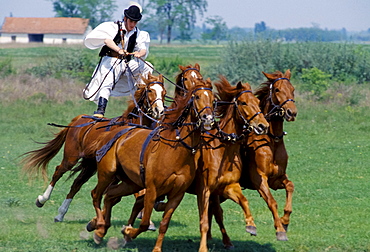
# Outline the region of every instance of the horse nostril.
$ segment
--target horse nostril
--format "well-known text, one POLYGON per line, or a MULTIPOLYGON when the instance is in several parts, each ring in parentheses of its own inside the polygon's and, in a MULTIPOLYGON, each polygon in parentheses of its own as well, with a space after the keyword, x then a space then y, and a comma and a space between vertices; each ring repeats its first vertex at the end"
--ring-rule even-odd
POLYGON ((267 127, 263 124, 259 124, 258 126, 261 130, 265 130, 266 128, 267 127))

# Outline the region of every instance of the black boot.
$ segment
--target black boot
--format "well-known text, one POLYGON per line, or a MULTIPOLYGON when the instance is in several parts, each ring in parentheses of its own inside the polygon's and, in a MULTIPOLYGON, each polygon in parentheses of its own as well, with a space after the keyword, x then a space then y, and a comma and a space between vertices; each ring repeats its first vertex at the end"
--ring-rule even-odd
POLYGON ((102 97, 99 97, 98 106, 97 111, 94 111, 94 115, 93 116, 101 118, 104 117, 105 110, 108 102, 108 100, 102 97))

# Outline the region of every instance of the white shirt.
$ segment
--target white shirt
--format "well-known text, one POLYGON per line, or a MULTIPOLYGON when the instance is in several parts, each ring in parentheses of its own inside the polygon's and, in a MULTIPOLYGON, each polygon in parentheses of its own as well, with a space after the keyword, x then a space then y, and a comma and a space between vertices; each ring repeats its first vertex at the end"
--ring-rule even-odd
MULTIPOLYGON (((113 40, 117 34, 118 30, 118 24, 111 22, 104 22, 99 25, 94 29, 86 36, 84 40, 84 44, 87 48, 92 49, 97 49, 102 47, 105 45, 104 40, 108 38, 113 40)), ((135 47, 134 46, 134 51, 139 51, 142 49, 146 49, 146 54, 141 58, 145 59, 148 55, 149 51, 150 37, 148 32, 139 30, 136 26, 132 31, 128 32, 124 35, 124 50, 127 50, 128 43, 130 35, 133 35, 135 31, 137 31, 137 35, 135 47)), ((125 31, 126 29, 122 22, 122 27, 125 31)), ((121 48, 121 44, 117 44, 121 48)))

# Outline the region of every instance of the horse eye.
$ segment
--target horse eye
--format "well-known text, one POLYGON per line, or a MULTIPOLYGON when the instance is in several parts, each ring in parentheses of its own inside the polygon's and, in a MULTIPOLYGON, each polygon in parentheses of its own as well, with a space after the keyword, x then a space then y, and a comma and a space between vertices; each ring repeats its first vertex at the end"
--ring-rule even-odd
POLYGON ((148 91, 149 92, 153 92, 150 88, 148 91))
POLYGON ((277 88, 275 88, 275 92, 279 92, 281 91, 277 88))

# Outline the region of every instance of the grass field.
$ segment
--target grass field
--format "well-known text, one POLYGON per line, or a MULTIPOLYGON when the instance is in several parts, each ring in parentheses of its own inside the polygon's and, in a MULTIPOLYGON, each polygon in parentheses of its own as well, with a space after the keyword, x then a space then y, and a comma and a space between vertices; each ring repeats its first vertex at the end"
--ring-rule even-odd
MULTIPOLYGON (((368 107, 319 104, 297 97, 298 114, 297 121, 285 124, 285 129, 288 133, 285 142, 290 156, 288 168, 289 177, 295 184, 295 192, 293 198, 293 211, 288 233, 289 242, 276 242, 271 213, 256 191, 245 190, 257 227, 258 237, 247 236, 242 218, 242 210, 230 200, 222 204, 227 230, 235 246, 234 251, 263 251, 267 252, 304 251, 370 251, 370 221, 369 217, 370 195, 369 189, 370 175, 369 165, 370 145, 370 112, 368 107)), ((0 152, 0 203, 2 207, 0 237, 0 251, 110 251, 123 240, 120 231, 121 227, 127 220, 134 197, 126 197, 113 209, 113 225, 109 231, 104 242, 98 246, 93 242, 92 234, 85 231, 85 226, 95 213, 91 202, 90 191, 95 186, 96 178, 91 179, 76 196, 63 223, 54 223, 54 218, 72 182, 63 178, 58 183, 51 198, 43 208, 37 208, 34 203, 37 196, 44 191, 46 184, 40 180, 30 182, 22 176, 19 156, 25 152, 40 147, 35 141, 48 141, 58 129, 46 125, 51 122, 65 124, 78 114, 91 113, 95 108, 94 104, 78 99, 57 102, 40 93, 31 97, 7 102, 1 101, 2 109, 0 116, 1 141, 0 152)), ((195 195, 186 195, 173 217, 164 242, 164 251, 197 251, 199 243, 199 235, 198 216, 195 195)), ((118 251, 151 251, 158 232, 146 232, 118 251)), ((210 251, 224 251, 217 225, 213 223, 213 240, 208 242, 210 251)), ((121 99, 114 99, 110 105, 107 116, 112 117, 122 113, 121 99)), ((278 200, 280 212, 282 211, 285 195, 284 191, 275 191, 274 195, 278 200)), ((61 152, 49 165, 49 178, 61 158, 61 152)), ((152 218, 158 227, 161 218, 161 213, 154 212, 152 218)), ((157 50, 170 50, 165 47, 157 50)), ((176 47, 170 51, 175 54, 176 47)), ((206 50, 201 48, 193 50, 206 50)), ((207 59, 203 58, 205 65, 207 59)))

